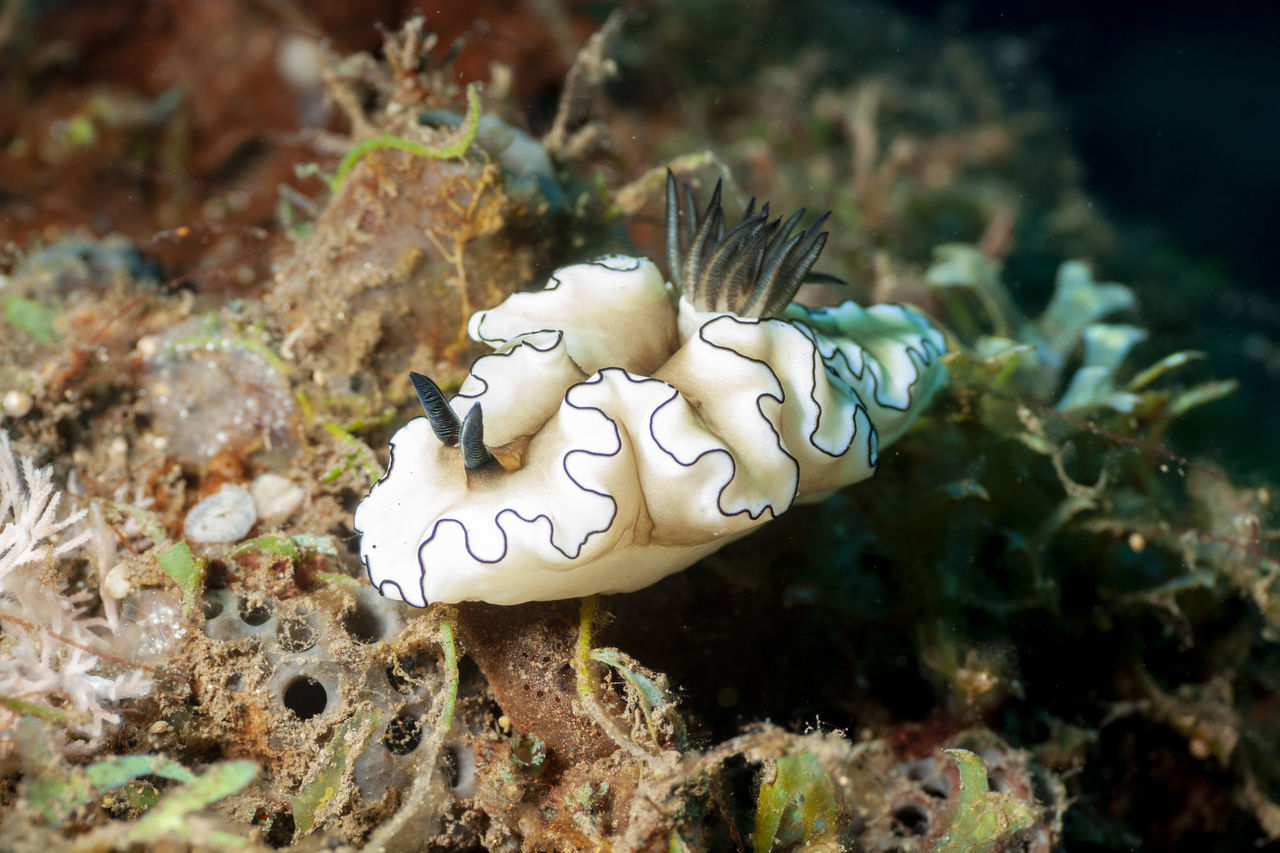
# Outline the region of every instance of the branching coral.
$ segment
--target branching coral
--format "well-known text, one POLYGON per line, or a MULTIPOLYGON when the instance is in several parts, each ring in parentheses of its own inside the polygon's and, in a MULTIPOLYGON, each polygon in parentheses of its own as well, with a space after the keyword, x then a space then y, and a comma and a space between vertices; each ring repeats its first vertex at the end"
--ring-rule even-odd
POLYGON ((558 270, 543 291, 515 294, 496 308, 472 315, 468 332, 497 351, 477 360, 457 396, 449 402, 425 376, 413 379, 427 417, 409 422, 392 440, 392 467, 356 511, 362 556, 375 587, 412 604, 477 599, 502 604, 636 590, 685 567, 787 510, 796 500, 815 499, 874 473, 879 444, 894 441, 913 422, 942 380, 943 337, 916 311, 896 304, 808 309, 788 304, 822 249, 821 220, 791 236, 800 215, 769 221, 766 207, 726 232, 718 190, 701 218, 688 191, 685 211, 677 204, 674 178, 668 178, 668 252, 674 286, 646 259, 612 256, 558 270))
POLYGON ((70 552, 85 542, 89 534, 82 534, 55 546, 52 541, 67 528, 79 521, 86 513, 82 510, 59 519, 58 512, 62 497, 53 487, 51 469, 37 469, 30 458, 23 457, 21 477, 7 436, 0 434, 0 518, 4 526, 0 530, 0 589, 6 588, 14 571, 20 567, 44 561, 70 552))
MULTIPOLYGON (((11 730, 18 720, 16 709, 27 706, 67 709, 82 717, 71 721, 82 731, 97 738, 106 724, 119 722, 119 715, 108 707, 108 703, 148 695, 150 681, 140 670, 110 678, 96 673, 102 662, 95 650, 99 641, 91 630, 103 623, 83 615, 83 596, 67 596, 43 582, 36 572, 85 544, 92 534, 88 531, 57 541, 85 515, 84 509, 59 517, 61 496, 53 484, 51 468, 38 469, 30 458, 16 459, 6 436, 0 434, 0 569, 0 696, 6 703, 0 710, 0 732, 11 730)), ((0 757, 9 751, 0 739, 0 757)))

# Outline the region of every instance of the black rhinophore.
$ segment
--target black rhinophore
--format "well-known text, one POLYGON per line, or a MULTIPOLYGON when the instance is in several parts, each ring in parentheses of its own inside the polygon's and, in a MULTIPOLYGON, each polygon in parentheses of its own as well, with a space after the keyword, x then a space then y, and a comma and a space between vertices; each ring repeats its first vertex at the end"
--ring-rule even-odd
POLYGON ((446 400, 441 390, 428 376, 415 372, 410 372, 411 380, 425 415, 434 433, 443 444, 450 447, 459 445, 461 427, 461 422, 446 400))
POLYGON ((483 435, 483 418, 481 406, 477 401, 470 409, 461 424, 460 441, 464 466, 469 470, 479 469, 495 459, 484 444, 483 435))

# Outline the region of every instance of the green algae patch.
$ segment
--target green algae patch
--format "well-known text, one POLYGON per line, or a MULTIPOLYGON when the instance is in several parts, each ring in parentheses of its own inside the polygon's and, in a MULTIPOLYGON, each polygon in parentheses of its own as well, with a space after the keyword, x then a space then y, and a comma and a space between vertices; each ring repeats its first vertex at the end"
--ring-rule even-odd
POLYGON ((348 759, 363 752, 365 743, 380 723, 383 714, 377 708, 354 714, 336 728, 332 737, 321 753, 315 765, 318 769, 297 795, 289 798, 298 837, 304 835, 317 825, 317 818, 342 806, 347 799, 340 793, 348 766, 348 759))
POLYGON ((773 778, 761 784, 751 842, 754 853, 767 853, 776 847, 815 843, 834 840, 839 813, 836 801, 836 792, 830 775, 816 756, 809 752, 798 752, 776 759, 773 778))
POLYGON ((137 522, 145 534, 156 547, 162 547, 168 540, 164 525, 156 514, 150 511, 130 504, 112 501, 107 503, 108 506, 129 516, 137 522))
POLYGON ((183 594, 183 606, 184 616, 194 611, 195 601, 201 590, 203 583, 203 562, 195 558, 187 542, 179 542, 169 547, 157 557, 157 564, 166 574, 178 584, 183 594))
POLYGON ((959 773, 959 785, 956 816, 950 827, 931 849, 935 853, 963 853, 967 851, 981 853, 1011 839, 1013 835, 1034 825, 1036 817, 1028 806, 1007 794, 992 792, 989 786, 986 766, 978 755, 966 749, 947 749, 946 753, 956 762, 959 773))
POLYGON ((71 769, 69 773, 61 766, 54 772, 36 774, 23 782, 23 795, 49 825, 56 825, 77 808, 142 776, 150 775, 185 783, 197 778, 188 770, 175 762, 150 755, 128 755, 108 758, 82 768, 71 769))
MULTIPOLYGON (((129 841, 137 843, 147 843, 166 835, 183 836, 189 816, 216 802, 240 791, 257 776, 259 769, 255 761, 235 760, 213 765, 198 777, 194 777, 168 794, 138 821, 128 835, 129 841)), ((213 846, 234 847, 243 844, 243 839, 230 833, 212 832, 208 840, 213 846)))
MULTIPOLYGON (((22 723, 17 741, 25 771, 19 790, 21 798, 49 826, 61 826, 79 809, 114 790, 125 789, 124 796, 147 811, 128 831, 128 841, 147 845, 164 836, 181 836, 187 828, 187 818, 211 804, 243 789, 260 772, 256 762, 244 760, 215 763, 199 775, 175 761, 158 756, 139 754, 109 757, 85 766, 70 765, 59 754, 49 728, 39 721, 28 719, 22 723), (127 787, 143 777, 157 777, 181 784, 162 795, 139 796, 127 787)), ((235 847, 244 841, 224 833, 214 833, 227 836, 220 841, 211 837, 223 847, 235 847)))
POLYGON ((297 561, 302 555, 298 544, 293 537, 268 534, 243 542, 232 550, 230 556, 234 557, 249 552, 261 552, 287 558, 292 561, 297 561))
POLYGON ((49 345, 56 343, 60 338, 55 327, 57 312, 52 308, 38 301, 16 296, 10 296, 3 300, 3 313, 6 321, 26 334, 38 343, 49 345))

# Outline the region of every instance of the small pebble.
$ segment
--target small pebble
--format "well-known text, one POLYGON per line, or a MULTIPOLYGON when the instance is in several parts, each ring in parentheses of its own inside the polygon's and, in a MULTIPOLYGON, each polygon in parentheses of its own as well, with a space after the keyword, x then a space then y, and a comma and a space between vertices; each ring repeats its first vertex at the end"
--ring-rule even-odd
POLYGON ((328 65, 325 46, 314 38, 295 33, 282 39, 277 57, 277 71, 290 84, 299 89, 319 89, 323 84, 323 76, 328 65))
POLYGON ((30 412, 33 406, 33 400, 30 394, 19 390, 10 390, 4 394, 1 405, 6 416, 13 418, 21 418, 30 412))
POLYGON ((196 504, 188 513, 184 522, 184 534, 190 541, 202 543, 224 543, 240 541, 247 535, 257 519, 253 496, 242 486, 226 484, 219 491, 196 504))
POLYGON ((136 346, 139 355, 145 359, 152 359, 160 352, 161 346, 160 341, 154 336, 147 335, 139 339, 136 346))
POLYGON ((299 485, 284 477, 269 472, 258 477, 251 483, 250 490, 258 517, 269 524, 282 522, 291 516, 301 507, 305 497, 305 491, 299 485))

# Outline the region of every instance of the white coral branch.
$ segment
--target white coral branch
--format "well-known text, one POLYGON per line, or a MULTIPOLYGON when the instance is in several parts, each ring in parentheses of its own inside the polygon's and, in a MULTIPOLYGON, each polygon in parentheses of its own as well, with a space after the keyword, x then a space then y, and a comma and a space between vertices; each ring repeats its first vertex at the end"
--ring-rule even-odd
MULTIPOLYGON (((38 468, 30 458, 16 459, 7 437, 0 432, 0 597, 13 611, 0 610, 0 697, 66 708, 86 716, 80 728, 97 739, 107 724, 117 724, 121 717, 106 704, 149 694, 152 685, 145 673, 135 670, 111 678, 96 672, 103 661, 91 650, 101 641, 92 629, 105 623, 100 619, 83 615, 83 597, 65 595, 43 583, 27 566, 43 565, 84 545, 95 534, 91 528, 62 541, 57 541, 71 525, 77 524, 86 514, 83 509, 59 517, 61 494, 55 487, 51 468, 38 468)), ((13 713, 0 714, 0 729, 16 722, 13 713)), ((4 747, 0 744, 0 759, 4 758, 4 747)))
POLYGON ((0 591, 6 587, 6 580, 16 568, 68 553, 84 544, 91 534, 87 531, 57 545, 49 544, 65 529, 85 516, 83 509, 59 519, 58 514, 62 496, 54 487, 51 467, 37 469, 30 458, 22 457, 22 478, 7 436, 0 434, 0 525, 0 591))

